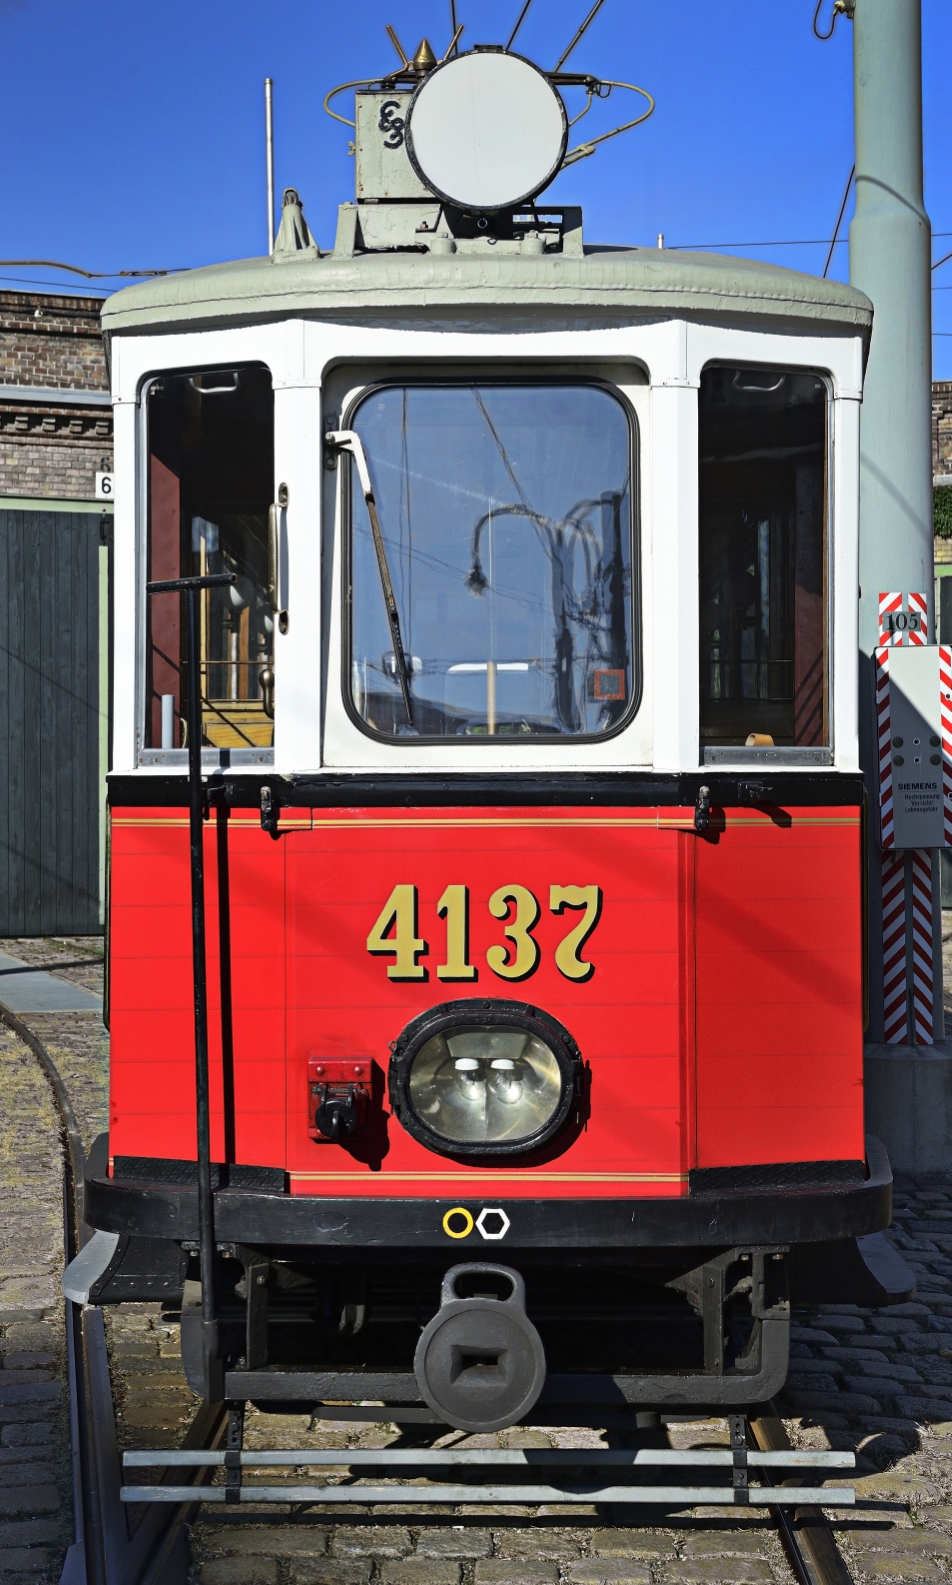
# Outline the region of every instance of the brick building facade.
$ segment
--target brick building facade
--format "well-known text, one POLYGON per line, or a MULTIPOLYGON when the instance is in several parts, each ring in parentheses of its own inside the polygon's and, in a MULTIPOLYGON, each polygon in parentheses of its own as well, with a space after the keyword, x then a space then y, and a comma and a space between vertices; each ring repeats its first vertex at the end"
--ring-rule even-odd
POLYGON ((111 471, 113 426, 101 329, 99 299, 0 290, 0 500, 93 501, 96 470, 111 471))
POLYGON ((934 381, 932 387, 932 438, 933 472, 935 479, 949 475, 949 483, 952 484, 952 381, 934 381))

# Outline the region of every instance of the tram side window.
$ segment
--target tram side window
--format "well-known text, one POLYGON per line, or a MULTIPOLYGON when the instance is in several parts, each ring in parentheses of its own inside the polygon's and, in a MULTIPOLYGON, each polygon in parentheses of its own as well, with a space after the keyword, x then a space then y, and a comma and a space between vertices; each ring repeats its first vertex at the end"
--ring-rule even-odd
MULTIPOLYGON (((200 677, 203 743, 212 747, 251 748, 272 745, 271 692, 262 690, 262 677, 273 661, 273 623, 268 580, 268 514, 273 495, 273 399, 270 373, 262 366, 167 375, 151 382, 147 394, 149 475, 148 576, 151 581, 232 571, 236 584, 206 591, 202 594, 200 677)), ((145 744, 152 748, 185 748, 189 679, 186 659, 184 596, 166 593, 148 597, 145 744)))
POLYGON ((351 420, 364 448, 377 504, 381 542, 377 545, 355 470, 351 473, 350 608, 350 705, 361 724, 380 735, 465 740, 595 736, 611 730, 629 714, 633 693, 631 468, 632 440, 628 411, 609 389, 598 384, 418 383, 376 387, 362 400, 351 420), (403 678, 382 590, 388 575, 393 587, 405 660, 403 678))
POLYGON ((779 746, 821 746, 829 743, 826 590, 826 389, 823 381, 812 374, 784 369, 709 367, 702 375, 699 418, 700 548, 700 746, 745 745, 752 735, 779 746))

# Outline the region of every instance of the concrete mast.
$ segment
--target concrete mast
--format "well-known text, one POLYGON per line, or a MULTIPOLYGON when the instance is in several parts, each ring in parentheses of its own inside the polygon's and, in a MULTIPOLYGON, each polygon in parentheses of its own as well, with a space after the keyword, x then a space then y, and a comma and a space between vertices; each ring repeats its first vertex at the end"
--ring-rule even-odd
MULTIPOLYGON (((923 200, 921 0, 849 0, 840 8, 853 15, 856 209, 849 233, 850 280, 873 300, 875 314, 861 419, 860 542, 860 712, 861 758, 870 796, 869 898, 870 1042, 883 1042, 881 859, 878 824, 878 771, 874 723, 872 655, 877 639, 879 591, 925 591, 928 599, 931 641, 935 643, 931 435, 931 228, 923 200)), ((912 1137, 921 1131, 920 1074, 897 1069, 935 1060, 934 1049, 873 1045, 866 1048, 870 1124, 891 1113, 907 1144, 894 1140, 892 1154, 922 1156, 912 1137)), ((942 1040, 941 966, 936 950, 936 1039, 942 1040)), ((938 926, 938 863, 933 887, 938 926)))

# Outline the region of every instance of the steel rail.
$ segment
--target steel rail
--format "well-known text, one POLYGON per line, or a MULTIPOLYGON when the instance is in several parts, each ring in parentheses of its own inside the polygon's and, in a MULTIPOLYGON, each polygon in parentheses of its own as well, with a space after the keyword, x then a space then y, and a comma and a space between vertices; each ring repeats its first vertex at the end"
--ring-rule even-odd
MULTIPOLYGON (((240 1486, 232 1495, 224 1485, 206 1487, 201 1502, 239 1504, 405 1504, 409 1505, 497 1503, 533 1505, 555 1503, 685 1506, 724 1506, 732 1491, 723 1485, 710 1487, 646 1485, 595 1486, 591 1485, 534 1486, 518 1484, 433 1484, 429 1486, 369 1486, 341 1484, 322 1486, 240 1486)), ((853 1488, 784 1487, 750 1487, 744 1507, 774 1507, 780 1502, 801 1507, 823 1501, 840 1508, 854 1503, 853 1488)), ((123 1486, 122 1493, 125 1502, 185 1502, 192 1487, 123 1486)))
MULTIPOLYGON (((814 1503, 796 1507, 793 1515, 785 1514, 779 1505, 770 1509, 799 1585, 853 1585, 852 1575, 840 1551, 822 1506, 814 1503)), ((760 1451, 784 1453, 792 1448, 788 1433, 772 1402, 766 1415, 749 1418, 748 1423, 752 1437, 760 1451)), ((823 1500, 824 1505, 837 1506, 830 1492, 823 1500)), ((765 1473, 764 1478, 769 1485, 769 1475, 765 1473)))
MULTIPOLYGON (((390 1465, 395 1467, 502 1466, 529 1468, 539 1465, 581 1466, 702 1467, 731 1467, 734 1458, 730 1449, 587 1449, 583 1448, 493 1449, 336 1449, 305 1451, 301 1449, 242 1451, 239 1456, 239 1467, 352 1467, 390 1465)), ((792 1450, 751 1452, 746 1460, 751 1468, 855 1468, 855 1455, 847 1451, 792 1450)), ((128 1450, 123 1457, 124 1468, 197 1466, 222 1467, 227 1463, 224 1451, 128 1450)))
MULTIPOLYGON (((207 1469, 197 1468, 175 1509, 149 1500, 149 1510, 132 1534, 120 1493, 121 1467, 102 1310, 66 1301, 67 1372, 75 1539, 67 1552, 60 1585, 185 1585, 188 1571, 187 1527, 198 1508, 192 1492, 210 1478, 207 1469)), ((79 1125, 62 1077, 43 1041, 1 1000, 0 1019, 34 1055, 49 1085, 60 1125, 64 1165, 64 1253, 66 1265, 88 1240, 92 1231, 83 1220, 82 1201, 85 1155, 79 1125)), ((224 1429, 224 1406, 202 1404, 184 1440, 184 1447, 214 1448, 224 1429)))

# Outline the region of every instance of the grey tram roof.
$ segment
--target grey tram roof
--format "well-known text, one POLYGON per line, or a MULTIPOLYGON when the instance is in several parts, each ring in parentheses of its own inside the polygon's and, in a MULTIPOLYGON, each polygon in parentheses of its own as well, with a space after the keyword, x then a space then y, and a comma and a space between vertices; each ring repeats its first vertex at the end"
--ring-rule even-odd
POLYGON ((811 325, 827 332, 870 334, 873 306, 865 295, 848 285, 752 260, 669 250, 587 246, 582 255, 486 256, 388 252, 273 260, 269 257, 236 261, 160 277, 125 288, 105 301, 102 326, 107 333, 202 327, 294 317, 363 319, 402 310, 429 314, 506 305, 549 316, 567 309, 613 319, 750 317, 811 325))

